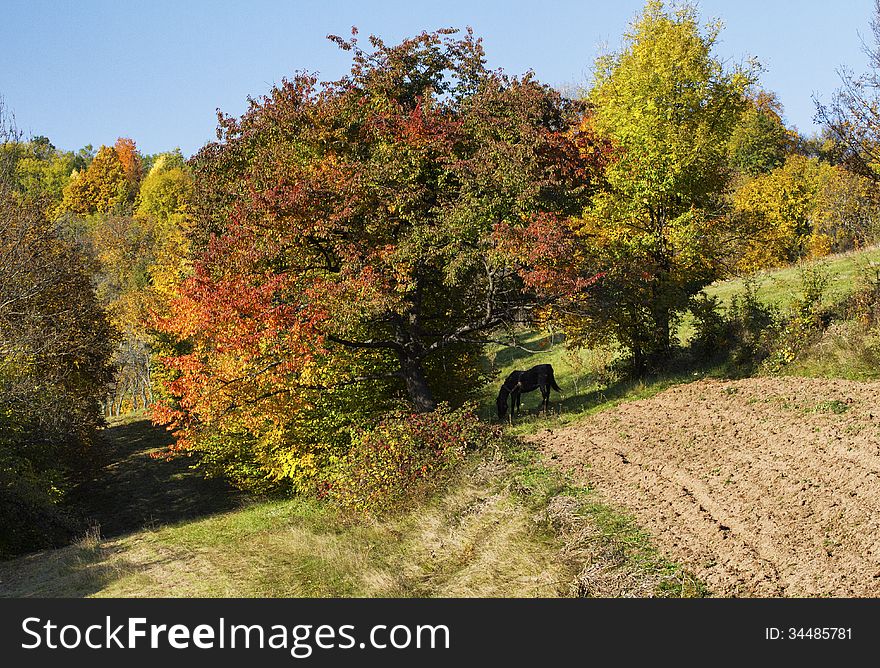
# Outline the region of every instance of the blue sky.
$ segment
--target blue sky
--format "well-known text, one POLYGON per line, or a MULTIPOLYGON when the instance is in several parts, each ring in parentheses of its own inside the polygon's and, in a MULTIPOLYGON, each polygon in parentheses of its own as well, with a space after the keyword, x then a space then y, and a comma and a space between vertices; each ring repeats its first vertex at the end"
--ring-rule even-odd
MULTIPOLYGON (((303 69, 317 72, 325 79, 335 79, 347 69, 346 55, 324 38, 329 32, 347 36, 352 25, 357 25, 363 37, 373 32, 389 42, 428 29, 471 26, 484 40, 490 65, 517 74, 532 68, 541 80, 556 86, 585 83, 599 49, 618 47, 625 27, 643 6, 641 0, 503 1, 368 2, 228 0, 124 1, 4 0, 0 25, 0 94, 26 133, 47 135, 59 148, 74 149, 87 144, 110 144, 119 136, 131 136, 147 154, 179 146, 188 156, 214 137, 216 108, 238 115, 245 109, 247 95, 260 96, 283 77, 303 69)), ((779 93, 789 123, 812 133, 813 93, 828 99, 838 84, 837 68, 844 66, 859 72, 867 66, 859 35, 868 39, 874 0, 839 0, 834 3, 817 0, 703 0, 698 3, 702 19, 721 18, 726 26, 715 54, 734 63, 754 54, 765 67, 764 86, 779 93)))

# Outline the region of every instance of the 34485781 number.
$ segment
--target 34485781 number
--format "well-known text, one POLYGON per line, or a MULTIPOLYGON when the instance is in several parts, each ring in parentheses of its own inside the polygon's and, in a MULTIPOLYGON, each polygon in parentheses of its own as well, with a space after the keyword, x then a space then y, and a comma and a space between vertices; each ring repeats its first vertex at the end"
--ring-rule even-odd
POLYGON ((848 640, 852 639, 852 628, 839 627, 801 627, 799 628, 791 627, 787 629, 787 639, 836 640, 834 639, 848 640))

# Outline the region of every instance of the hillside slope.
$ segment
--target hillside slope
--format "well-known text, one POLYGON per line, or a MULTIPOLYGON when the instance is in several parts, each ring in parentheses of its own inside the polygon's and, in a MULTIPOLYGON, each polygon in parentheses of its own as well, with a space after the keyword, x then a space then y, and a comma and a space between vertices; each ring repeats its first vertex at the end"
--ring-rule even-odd
POLYGON ((260 501, 239 499, 230 510, 230 498, 186 468, 186 461, 167 462, 146 457, 163 435, 144 424, 121 424, 108 430, 120 458, 81 491, 92 494, 92 515, 107 521, 111 537, 93 533, 74 545, 0 562, 0 597, 41 597, 285 597, 370 596, 401 597, 697 596, 705 594, 704 586, 675 564, 662 560, 631 519, 596 501, 592 492, 573 486, 538 462, 536 453, 512 438, 501 451, 475 453, 449 485, 426 498, 415 499, 405 511, 377 519, 342 517, 331 505, 307 498, 260 501))

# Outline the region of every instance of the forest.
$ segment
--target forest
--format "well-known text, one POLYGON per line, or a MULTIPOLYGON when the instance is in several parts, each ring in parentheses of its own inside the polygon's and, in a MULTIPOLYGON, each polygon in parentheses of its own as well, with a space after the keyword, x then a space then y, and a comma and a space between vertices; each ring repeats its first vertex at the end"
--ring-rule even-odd
POLYGON ((89 523, 70 493, 104 464, 97 455, 110 423, 142 414, 173 437, 154 460, 184 459, 202 474, 256 498, 310 498, 351 518, 396 513, 441 489, 468 460, 491 456, 516 430, 497 419, 490 399, 503 379, 497 360, 512 352, 537 365, 541 345, 560 342, 570 367, 563 390, 577 396, 583 378, 629 383, 708 367, 727 379, 787 372, 804 362, 802 353, 843 322, 869 378, 880 373, 880 277, 867 271, 847 297, 828 306, 824 259, 872 248, 880 239, 880 46, 880 24, 875 24, 868 73, 842 75, 840 88, 815 107, 822 132, 808 136, 787 125, 780 98, 762 85, 760 62, 723 63, 714 52, 723 26, 703 22, 695 7, 649 0, 623 37, 620 49, 598 57, 590 82, 577 92, 556 90, 530 73, 516 75, 489 68, 482 39, 468 28, 427 31, 396 43, 352 34, 328 37, 350 57, 350 72, 333 82, 306 71, 293 72, 236 116, 218 112, 217 137, 189 158, 176 149, 145 155, 130 136, 106 146, 61 150, 46 136, 24 136, 11 109, 0 104, 0 557, 69 544, 82 536, 89 523), (762 300, 756 274, 799 266, 801 294, 788 311, 762 300), (722 298, 709 287, 733 279, 742 287, 732 298, 722 298))

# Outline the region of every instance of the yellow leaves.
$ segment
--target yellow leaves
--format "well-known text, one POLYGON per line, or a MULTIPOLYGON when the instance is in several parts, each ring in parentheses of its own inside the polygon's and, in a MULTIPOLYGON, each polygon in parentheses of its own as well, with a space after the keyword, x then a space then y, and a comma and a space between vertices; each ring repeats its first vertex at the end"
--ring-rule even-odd
POLYGON ((869 238, 880 215, 880 202, 871 183, 864 178, 813 158, 795 155, 788 158, 783 166, 745 182, 733 195, 734 219, 745 242, 739 265, 739 270, 748 271, 788 263, 803 256, 818 257, 857 246, 869 238))
POLYGON ((315 360, 310 360, 302 365, 299 374, 299 383, 306 386, 317 385, 321 383, 321 369, 315 360))
POLYGON ((685 210, 693 201, 702 201, 726 187, 727 175, 726 141, 742 107, 745 89, 755 76, 751 70, 725 71, 711 53, 716 34, 712 27, 700 31, 693 8, 687 7, 681 12, 670 10, 661 2, 649 3, 626 37, 624 49, 618 54, 597 60, 594 84, 588 99, 596 106, 591 122, 599 133, 611 139, 618 158, 608 166, 605 176, 618 196, 618 205, 643 214, 674 200, 682 201, 685 210))
POLYGON ((63 210, 81 214, 110 211, 130 194, 126 187, 128 181, 124 164, 114 148, 102 146, 86 170, 72 178, 64 190, 62 205, 63 210))
POLYGON ((808 257, 812 259, 817 259, 829 255, 832 250, 832 240, 830 236, 814 229, 810 236, 807 245, 807 249, 808 257))

